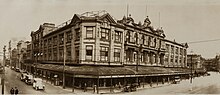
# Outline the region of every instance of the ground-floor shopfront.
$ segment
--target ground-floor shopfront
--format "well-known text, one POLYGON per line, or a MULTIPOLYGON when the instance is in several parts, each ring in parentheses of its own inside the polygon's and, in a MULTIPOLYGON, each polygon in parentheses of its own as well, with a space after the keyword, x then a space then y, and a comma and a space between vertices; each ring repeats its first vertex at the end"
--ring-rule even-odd
MULTIPOLYGON (((119 66, 115 67, 101 66, 67 66, 63 67, 62 65, 46 64, 26 64, 24 68, 24 70, 25 70, 31 73, 37 77, 39 77, 47 81, 56 86, 72 87, 71 88, 75 89, 82 89, 85 91, 91 91, 96 93, 100 93, 103 90, 108 89, 110 93, 111 92, 116 88, 120 89, 126 86, 135 85, 138 87, 143 87, 146 85, 150 85, 152 86, 154 84, 159 85, 157 84, 171 83, 174 81, 176 76, 180 77, 180 79, 189 79, 191 73, 190 69, 184 68, 176 68, 154 67, 140 66, 138 67, 138 71, 135 66, 119 66), (65 79, 63 79, 63 76, 65 76, 65 79), (65 80, 64 82, 63 84, 63 80, 65 80)), ((194 73, 196 72, 191 72, 194 73)))

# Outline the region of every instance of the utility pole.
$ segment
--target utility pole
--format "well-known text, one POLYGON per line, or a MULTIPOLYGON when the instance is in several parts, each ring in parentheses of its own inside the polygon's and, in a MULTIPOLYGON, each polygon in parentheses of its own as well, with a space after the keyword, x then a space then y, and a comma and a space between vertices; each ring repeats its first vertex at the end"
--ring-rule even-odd
POLYGON ((3 51, 4 52, 3 57, 3 75, 1 83, 2 81, 2 95, 4 95, 4 85, 5 73, 5 58, 6 46, 4 46, 3 51))
POLYGON ((9 62, 10 66, 11 67, 12 67, 12 63, 10 62, 12 62, 11 57, 12 56, 11 53, 11 39, 9 42, 9 49, 8 47, 9 54, 9 58, 10 64, 9 62))
POLYGON ((193 72, 192 73, 193 69, 193 58, 192 60, 193 55, 193 51, 191 51, 191 65, 190 63, 191 70, 190 83, 191 86, 190 89, 192 92, 192 84, 193 72))
POLYGON ((64 38, 63 36, 64 40, 64 54, 63 55, 64 59, 63 62, 64 60, 63 67, 63 89, 65 89, 65 70, 66 56, 66 33, 64 33, 64 38))
POLYGON ((190 83, 192 84, 193 72, 192 73, 193 69, 193 60, 192 59, 193 55, 193 51, 191 51, 191 76, 190 83))

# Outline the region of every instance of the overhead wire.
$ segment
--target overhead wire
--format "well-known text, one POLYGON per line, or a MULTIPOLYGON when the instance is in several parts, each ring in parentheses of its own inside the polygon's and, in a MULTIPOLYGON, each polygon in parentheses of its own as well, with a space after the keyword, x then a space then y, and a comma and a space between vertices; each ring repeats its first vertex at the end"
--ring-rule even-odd
POLYGON ((194 44, 199 43, 210 42, 215 41, 219 41, 220 39, 213 39, 211 40, 204 40, 198 41, 188 42, 188 44, 194 44))

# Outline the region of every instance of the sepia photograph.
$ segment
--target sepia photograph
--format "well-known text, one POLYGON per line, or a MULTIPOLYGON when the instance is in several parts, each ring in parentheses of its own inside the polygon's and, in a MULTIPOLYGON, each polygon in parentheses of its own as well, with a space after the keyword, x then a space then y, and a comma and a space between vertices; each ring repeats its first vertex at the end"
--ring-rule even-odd
POLYGON ((11 95, 28 94, 59 94, 88 95, 96 95, 100 94, 113 95, 176 95, 180 94, 184 95, 199 94, 207 95, 208 94, 220 94, 220 0, 0 0, 0 92, 2 95, 7 94, 11 95))

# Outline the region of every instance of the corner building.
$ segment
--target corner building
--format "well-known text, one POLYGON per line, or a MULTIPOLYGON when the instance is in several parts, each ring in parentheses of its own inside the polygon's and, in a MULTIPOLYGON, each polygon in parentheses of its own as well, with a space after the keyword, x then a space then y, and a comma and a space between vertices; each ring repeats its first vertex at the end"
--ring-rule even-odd
POLYGON ((135 23, 131 16, 122 18, 122 20, 115 20, 109 13, 103 12, 87 12, 81 15, 75 14, 72 19, 58 26, 50 23, 45 23, 39 27, 38 31, 31 32, 32 42, 32 56, 33 63, 31 64, 35 75, 47 80, 56 85, 62 85, 63 73, 65 73, 65 86, 73 86, 80 89, 86 83, 88 87, 92 87, 97 86, 97 93, 99 93, 102 88, 108 88, 112 89, 114 85, 123 85, 123 86, 135 83, 143 85, 151 83, 161 83, 168 82, 174 78, 174 76, 187 76, 189 73, 184 65, 179 69, 173 69, 165 68, 165 53, 166 55, 165 35, 163 29, 155 29, 151 26, 151 22, 148 17, 145 19, 143 24, 139 23, 135 23), (65 67, 63 66, 64 62, 65 58, 65 67))

